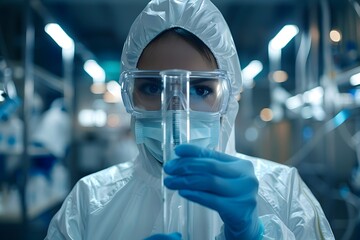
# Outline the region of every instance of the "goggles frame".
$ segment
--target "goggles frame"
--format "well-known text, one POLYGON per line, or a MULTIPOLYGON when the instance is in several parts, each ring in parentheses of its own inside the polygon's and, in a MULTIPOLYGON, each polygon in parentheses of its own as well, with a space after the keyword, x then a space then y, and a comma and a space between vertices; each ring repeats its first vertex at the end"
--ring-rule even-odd
MULTIPOLYGON (((158 78, 162 80, 162 77, 160 73, 164 70, 128 70, 121 73, 119 81, 121 88, 121 93, 123 102, 127 112, 136 117, 157 117, 161 116, 161 109, 153 111, 149 110, 142 110, 138 109, 133 106, 132 93, 132 80, 138 78, 158 78)), ((191 79, 218 79, 221 81, 222 99, 218 111, 210 112, 212 111, 204 111, 204 113, 212 115, 222 115, 226 113, 229 101, 231 94, 231 90, 230 79, 227 71, 223 70, 205 71, 191 71, 185 70, 188 72, 191 79)), ((164 71, 176 70, 180 69, 168 69, 164 71)), ((193 112, 203 112, 196 110, 190 110, 193 112)))

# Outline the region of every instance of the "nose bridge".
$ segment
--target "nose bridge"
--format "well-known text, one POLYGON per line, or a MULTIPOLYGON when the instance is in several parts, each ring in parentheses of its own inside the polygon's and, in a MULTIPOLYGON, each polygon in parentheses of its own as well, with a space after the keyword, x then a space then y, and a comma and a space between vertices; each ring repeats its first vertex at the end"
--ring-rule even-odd
POLYGON ((170 86, 168 95, 169 99, 168 111, 169 110, 184 110, 184 107, 182 103, 183 102, 182 98, 183 96, 183 92, 182 79, 178 78, 171 78, 169 82, 170 86))
POLYGON ((168 110, 184 110, 184 108, 181 103, 181 99, 180 96, 172 96, 169 103, 168 110))
POLYGON ((164 86, 164 98, 162 99, 166 101, 166 110, 186 110, 190 107, 188 107, 189 95, 188 97, 189 92, 188 91, 191 71, 176 69, 172 69, 170 70, 165 70, 159 73, 162 77, 163 82, 164 86))

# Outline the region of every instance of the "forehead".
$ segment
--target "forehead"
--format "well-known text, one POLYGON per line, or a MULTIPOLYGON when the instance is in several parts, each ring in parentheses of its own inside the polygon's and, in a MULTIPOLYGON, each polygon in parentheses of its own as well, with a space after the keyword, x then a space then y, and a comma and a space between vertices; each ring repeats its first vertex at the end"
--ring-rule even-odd
POLYGON ((194 71, 211 71, 216 69, 216 65, 204 56, 192 45, 180 37, 174 34, 169 34, 150 43, 144 50, 138 61, 138 69, 143 70, 153 70, 176 69, 184 69, 194 71))

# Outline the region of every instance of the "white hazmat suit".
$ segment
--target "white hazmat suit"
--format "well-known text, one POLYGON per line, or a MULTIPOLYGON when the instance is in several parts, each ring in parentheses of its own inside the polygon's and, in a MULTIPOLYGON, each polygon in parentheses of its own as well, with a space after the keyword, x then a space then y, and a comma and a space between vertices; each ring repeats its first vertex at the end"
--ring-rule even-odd
MULTIPOLYGON (((222 143, 226 153, 235 157, 252 162, 259 185, 257 200, 257 207, 258 215, 264 227, 264 239, 334 239, 330 226, 318 202, 298 174, 296 169, 265 160, 251 157, 235 152, 234 124, 238 109, 237 97, 241 90, 241 77, 240 66, 235 46, 229 29, 223 17, 217 8, 208 0, 190 0, 186 1, 172 0, 156 0, 150 2, 133 23, 123 48, 122 59, 122 70, 136 70, 137 63, 142 52, 152 39, 165 30, 174 27, 179 27, 185 29, 199 37, 210 49, 214 55, 220 69, 228 71, 231 78, 231 95, 226 113, 222 116, 221 127, 222 143)), ((51 221, 46 239, 143 239, 162 230, 161 166, 145 149, 140 143, 139 148, 140 152, 135 161, 117 165, 85 177, 78 182, 64 202, 61 208, 51 221)), ((198 205, 194 211, 195 217, 198 221, 197 230, 191 239, 225 239, 223 231, 223 223, 216 212, 198 205)))

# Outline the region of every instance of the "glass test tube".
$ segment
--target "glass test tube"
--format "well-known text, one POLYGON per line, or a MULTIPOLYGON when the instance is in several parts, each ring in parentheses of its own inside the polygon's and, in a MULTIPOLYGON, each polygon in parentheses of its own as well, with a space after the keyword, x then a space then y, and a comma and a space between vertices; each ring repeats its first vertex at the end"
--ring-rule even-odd
MULTIPOLYGON (((190 125, 189 110, 190 112, 189 100, 190 72, 185 70, 167 70, 161 72, 163 87, 161 99, 162 105, 162 117, 163 139, 163 160, 164 164, 174 158, 175 158, 174 148, 178 145, 184 143, 188 143, 190 139, 190 125)), ((164 214, 163 219, 165 233, 175 232, 181 232, 183 239, 188 240, 189 238, 191 226, 190 209, 189 202, 164 186, 162 185, 164 214), (175 197, 179 198, 176 207, 174 207, 175 197)), ((162 177, 165 178, 166 174, 163 172, 162 177)))

